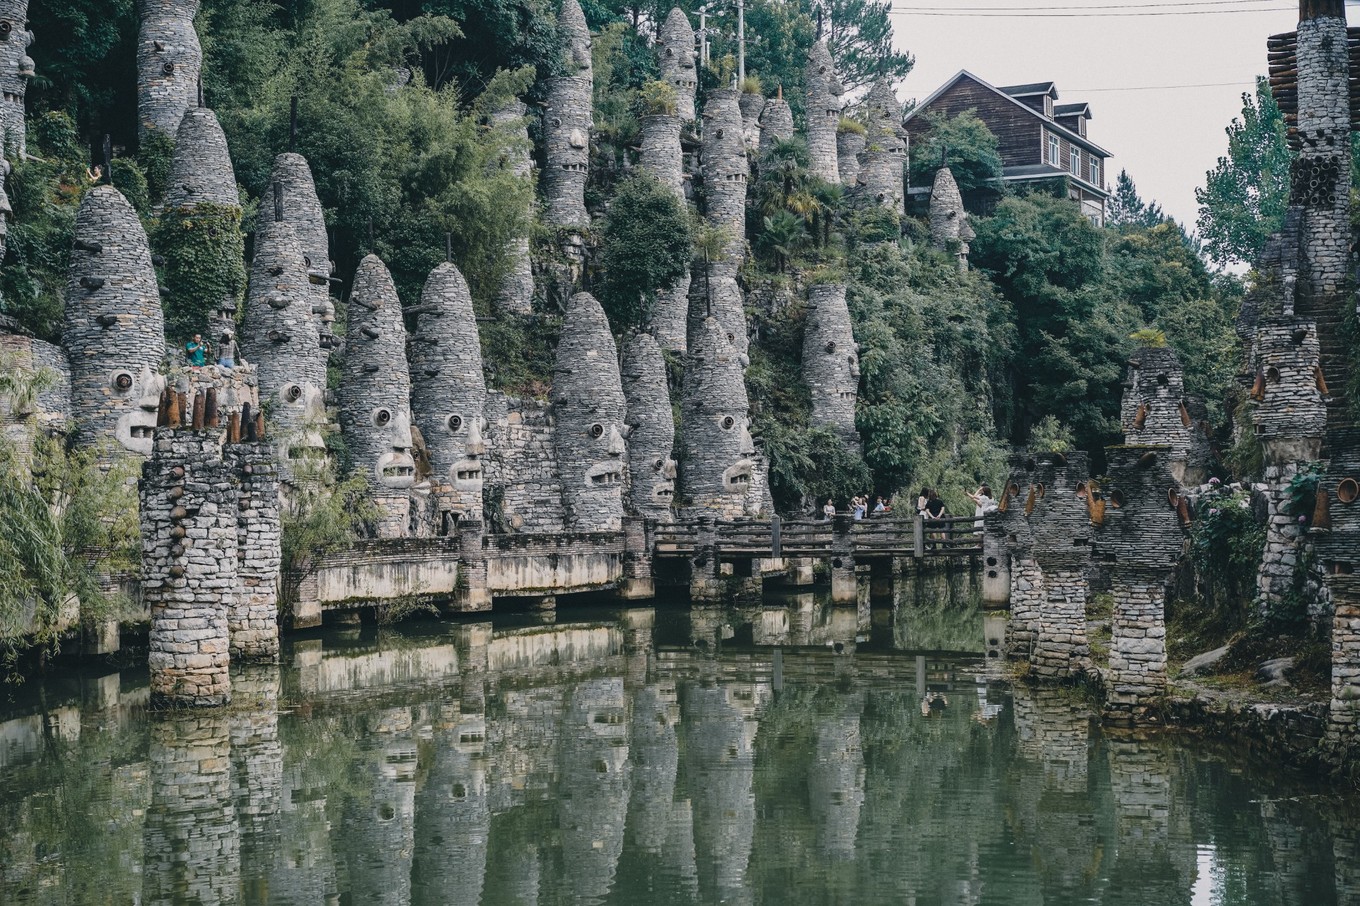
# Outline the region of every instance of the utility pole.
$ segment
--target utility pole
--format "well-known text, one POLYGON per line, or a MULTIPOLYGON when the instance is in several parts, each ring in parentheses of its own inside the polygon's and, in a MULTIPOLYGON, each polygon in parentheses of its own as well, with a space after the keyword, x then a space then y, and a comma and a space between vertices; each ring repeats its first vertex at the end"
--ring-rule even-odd
POLYGON ((744 15, 744 0, 737 0, 737 9, 738 17, 737 30, 738 52, 738 87, 740 91, 746 79, 745 56, 744 15))

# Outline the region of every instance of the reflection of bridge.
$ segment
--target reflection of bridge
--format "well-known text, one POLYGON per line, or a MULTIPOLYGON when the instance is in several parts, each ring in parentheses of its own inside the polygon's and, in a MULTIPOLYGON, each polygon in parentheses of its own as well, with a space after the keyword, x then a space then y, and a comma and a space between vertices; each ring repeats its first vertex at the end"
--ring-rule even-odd
POLYGON ((692 599, 717 601, 734 593, 758 593, 762 578, 782 577, 788 585, 812 585, 814 559, 828 563, 834 601, 854 602, 859 592, 857 567, 868 567, 879 574, 897 569, 902 561, 967 559, 981 553, 981 530, 972 517, 948 517, 936 520, 836 516, 833 520, 721 520, 702 518, 667 524, 636 518, 625 519, 622 531, 485 535, 481 523, 460 523, 456 537, 369 540, 328 554, 300 586, 295 626, 317 625, 322 611, 415 597, 448 602, 452 611, 487 612, 496 597, 534 598, 546 609, 555 606, 555 595, 610 590, 627 599, 650 598, 656 591, 658 565, 663 582, 687 583, 692 599))

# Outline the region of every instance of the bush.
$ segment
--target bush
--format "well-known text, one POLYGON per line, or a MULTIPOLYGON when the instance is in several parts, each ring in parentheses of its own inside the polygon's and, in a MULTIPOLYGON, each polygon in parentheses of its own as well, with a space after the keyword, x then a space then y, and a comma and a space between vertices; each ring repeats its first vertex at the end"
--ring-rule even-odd
POLYGON ((619 184, 602 231, 602 254, 603 280, 600 290, 600 300, 615 332, 622 333, 641 326, 647 322, 658 291, 670 286, 684 274, 690 263, 692 239, 688 212, 675 193, 649 174, 640 172, 623 179, 619 184))

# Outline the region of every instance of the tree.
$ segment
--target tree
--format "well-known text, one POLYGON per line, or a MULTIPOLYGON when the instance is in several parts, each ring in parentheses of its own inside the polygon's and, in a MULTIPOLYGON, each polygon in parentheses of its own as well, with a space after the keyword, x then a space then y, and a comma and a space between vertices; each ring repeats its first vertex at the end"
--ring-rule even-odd
POLYGON ((691 260, 691 234, 688 213, 673 191, 649 174, 640 172, 622 180, 612 201, 602 233, 604 271, 600 299, 614 330, 620 332, 645 324, 658 291, 671 285, 683 275, 691 260))
POLYGON ((1139 196, 1134 183, 1126 170, 1121 169, 1114 192, 1108 204, 1106 224, 1117 229, 1125 229, 1154 227, 1165 220, 1166 216, 1159 204, 1155 202, 1146 202, 1139 196))
POLYGON ((1288 147, 1284 118, 1271 93, 1268 81, 1263 77, 1257 79, 1255 97, 1244 92, 1242 114, 1227 127, 1228 151, 1206 175, 1206 185, 1196 190, 1196 199, 1200 206, 1197 227, 1209 259, 1219 265, 1253 262, 1268 238, 1282 224, 1288 200, 1289 174, 1292 155, 1288 147))
POLYGON ((1004 169, 997 138, 973 110, 965 110, 952 117, 938 113, 926 114, 929 130, 920 141, 913 141, 910 150, 910 181, 913 186, 931 186, 946 150, 948 163, 961 192, 968 193, 983 189, 995 189, 1004 169))
POLYGON ((891 3, 886 0, 819 0, 813 3, 813 15, 822 14, 828 45, 846 90, 867 86, 881 76, 894 80, 901 80, 911 71, 915 61, 911 54, 894 50, 892 40, 891 3))

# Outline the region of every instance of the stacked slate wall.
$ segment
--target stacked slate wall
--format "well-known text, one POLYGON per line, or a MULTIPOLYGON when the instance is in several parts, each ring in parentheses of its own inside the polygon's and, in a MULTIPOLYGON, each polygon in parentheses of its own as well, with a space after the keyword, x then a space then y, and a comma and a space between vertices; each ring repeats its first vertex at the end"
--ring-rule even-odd
POLYGON ((825 39, 819 39, 810 50, 805 69, 807 124, 807 140, 810 168, 813 174, 830 183, 840 183, 837 138, 842 106, 841 96, 843 89, 825 39))
POLYGON ((1171 468, 1176 481, 1182 486, 1193 487, 1202 484, 1207 478, 1209 452, 1207 439, 1193 416, 1199 405, 1185 396, 1183 368, 1173 348, 1140 348, 1130 359, 1121 402, 1121 427, 1126 443, 1134 445, 1165 445, 1170 448, 1171 468))
POLYGON ((1033 556, 1043 574, 1044 600, 1038 618, 1031 659, 1033 676, 1043 679, 1063 679, 1078 676, 1089 663, 1085 608, 1089 591, 1086 573, 1090 563, 1092 533, 1085 498, 1079 495, 1088 474, 1085 453, 1037 453, 1026 500, 1033 541, 1033 556), (1032 509, 1028 500, 1033 495, 1032 509))
POLYGON ((672 456, 675 427, 664 362, 660 348, 649 334, 637 334, 629 340, 625 350, 621 375, 624 393, 627 403, 626 422, 629 472, 628 513, 667 522, 672 521, 676 464, 672 456))
POLYGON ((550 533, 563 531, 562 489, 558 469, 554 436, 556 427, 552 406, 535 400, 513 398, 498 392, 489 392, 486 410, 488 455, 485 460, 485 515, 490 531, 501 533, 550 533))
POLYGON ((711 225, 727 232, 724 247, 716 259, 708 262, 704 284, 700 289, 704 296, 697 313, 692 305, 688 331, 694 333, 698 320, 712 315, 724 328, 729 341, 744 356, 748 347, 743 294, 736 278, 745 257, 746 201, 749 168, 742 136, 742 120, 736 90, 720 90, 709 94, 703 110, 702 168, 706 217, 711 225))
POLYGON ((761 115, 761 132, 759 149, 762 154, 768 151, 779 141, 791 138, 795 133, 791 108, 784 99, 781 90, 776 98, 768 100, 761 115))
POLYGON ((200 5, 199 0, 138 0, 137 8, 140 19, 137 47, 139 138, 144 139, 150 132, 158 132, 168 137, 174 137, 186 110, 195 107, 203 54, 193 22, 200 5))
POLYGON ((278 597, 282 560, 282 527, 280 511, 278 473, 273 445, 262 440, 227 443, 223 450, 224 461, 236 484, 238 590, 227 610, 231 658, 238 663, 277 663, 279 656, 278 618, 278 597))
POLYGON ((1332 689, 1328 744, 1354 753, 1356 744, 1360 739, 1360 431, 1352 429, 1346 433, 1334 432, 1330 440, 1333 447, 1331 460, 1317 490, 1322 505, 1314 515, 1314 542, 1316 555, 1334 607, 1331 625, 1332 661, 1332 689))
POLYGON ((969 244, 975 237, 959 188, 951 170, 947 167, 941 167, 936 174, 932 189, 928 214, 932 243, 935 247, 955 256, 960 271, 966 271, 968 267, 969 244))
POLYGON ((697 85, 695 34, 684 11, 676 6, 669 13, 662 27, 659 40, 661 78, 675 90, 678 115, 682 121, 689 122, 695 120, 695 96, 697 85))
MULTIPOLYGON (((501 311, 519 315, 531 314, 534 289, 534 280, 527 231, 532 222, 533 211, 532 204, 525 214, 526 235, 510 238, 506 251, 511 262, 494 300, 501 311)), ((527 181, 532 179, 531 143, 528 135, 525 105, 516 98, 491 115, 492 124, 509 134, 511 144, 498 166, 527 181)))
POLYGON ((559 32, 564 42, 564 73, 548 81, 543 126, 546 165, 541 177, 544 199, 544 220, 549 226, 560 228, 583 228, 589 226, 589 215, 585 206, 585 190, 589 161, 589 141, 592 124, 592 93, 591 44, 589 31, 578 0, 564 0, 559 17, 559 32))
MULTIPOLYGON (((674 192, 681 203, 685 205, 684 164, 681 140, 682 118, 678 115, 651 115, 642 118, 642 137, 641 166, 648 171, 674 192)), ((688 269, 673 285, 659 289, 650 318, 650 329, 662 347, 679 353, 685 349, 691 278, 688 269)))
POLYGON ((716 320, 709 317, 691 338, 682 398, 683 452, 680 484, 687 500, 687 515, 732 518, 754 515, 761 510, 764 479, 755 477, 761 471, 749 427, 749 405, 741 361, 716 320))
POLYGON ((34 62, 27 52, 35 37, 27 26, 28 0, 3 0, 0 4, 0 21, 4 27, 4 34, 0 38, 0 146, 6 155, 22 156, 26 151, 26 116, 25 101, 28 82, 35 76, 34 62))
POLYGON ((812 285, 808 291, 808 309, 802 356, 803 376, 809 387, 812 399, 811 424, 830 427, 854 449, 859 448, 859 437, 856 428, 856 404, 860 373, 858 350, 852 330, 852 323, 846 300, 846 283, 826 283, 812 285))
POLYGON ((274 218, 276 213, 273 203, 276 184, 282 200, 282 219, 291 225, 303 255, 306 271, 312 294, 312 314, 315 321, 318 345, 311 355, 320 365, 307 365, 309 371, 317 366, 324 375, 330 351, 339 341, 332 329, 335 313, 329 290, 330 276, 335 270, 329 256, 329 238, 322 208, 308 160, 299 154, 288 152, 277 156, 260 206, 258 232, 265 220, 274 218))
POLYGON ((904 170, 907 162, 908 136, 901 124, 902 106, 895 96, 891 83, 886 77, 879 77, 865 99, 867 127, 867 142, 859 179, 861 196, 867 202, 898 214, 904 212, 905 200, 904 170))
POLYGON ((1038 501, 1030 499, 1032 474, 1038 466, 1037 459, 1023 451, 1010 456, 1007 482, 998 497, 998 508, 996 516, 984 519, 984 547, 993 524, 1004 546, 1008 570, 1010 613, 1007 645, 1008 653, 1014 657, 1028 658, 1034 643, 1045 598, 1043 575, 1034 557, 1033 538, 1028 512, 1038 501))

